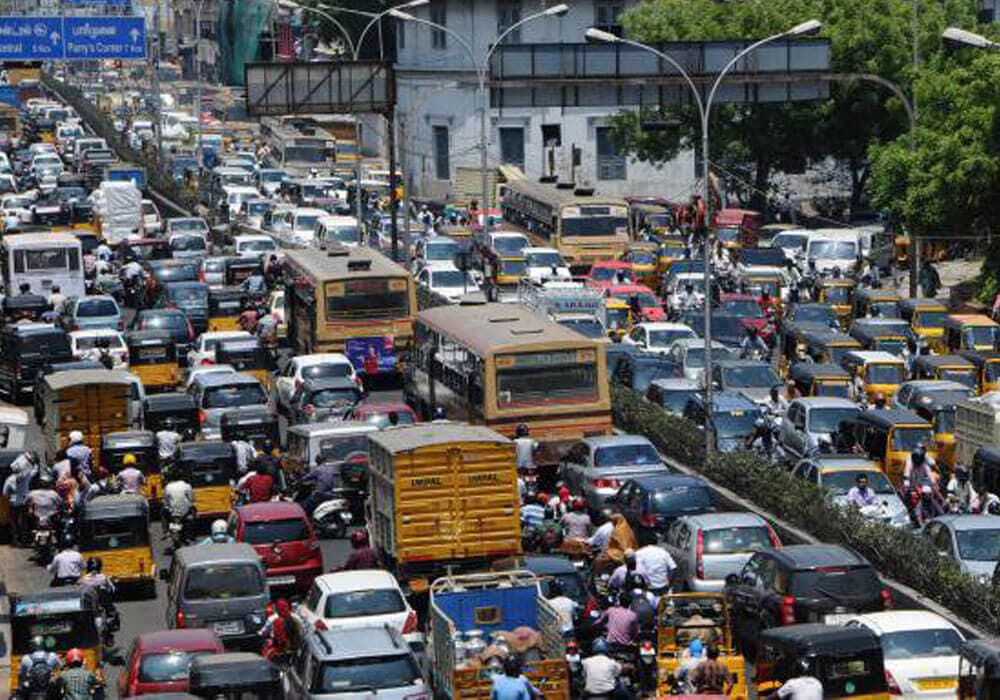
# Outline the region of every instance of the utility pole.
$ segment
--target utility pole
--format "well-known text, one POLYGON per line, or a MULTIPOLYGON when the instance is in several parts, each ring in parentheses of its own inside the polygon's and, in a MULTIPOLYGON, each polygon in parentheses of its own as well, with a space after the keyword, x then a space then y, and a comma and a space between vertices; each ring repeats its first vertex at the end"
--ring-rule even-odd
POLYGON ((391 256, 393 260, 398 260, 399 237, 398 226, 398 203, 397 190, 398 184, 396 155, 395 120, 395 106, 393 103, 386 115, 388 132, 387 137, 387 142, 389 161, 389 196, 391 243, 391 256))
POLYGON ((408 129, 408 122, 405 111, 399 120, 400 164, 404 179, 403 184, 404 193, 403 200, 403 228, 408 244, 410 235, 411 211, 410 199, 412 188, 412 178, 410 171, 408 159, 409 140, 408 129))
MULTIPOLYGON (((915 123, 917 118, 917 97, 916 82, 920 64, 919 31, 919 0, 913 0, 912 24, 913 78, 910 94, 912 107, 911 140, 911 148, 914 147, 912 143, 915 123)), ((909 292, 910 298, 917 297, 918 277, 921 260, 921 240, 911 227, 910 236, 911 245, 910 250, 909 292)))

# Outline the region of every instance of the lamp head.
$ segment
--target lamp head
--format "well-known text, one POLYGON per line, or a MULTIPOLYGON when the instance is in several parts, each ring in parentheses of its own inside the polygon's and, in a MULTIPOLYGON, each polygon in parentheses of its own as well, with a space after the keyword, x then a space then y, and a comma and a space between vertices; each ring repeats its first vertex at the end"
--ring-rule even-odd
POLYGON ((955 27, 948 27, 942 33, 942 38, 948 42, 977 48, 990 49, 1000 48, 1000 45, 990 40, 984 36, 955 27))
POLYGON ((402 8, 406 8, 406 9, 418 7, 426 5, 430 3, 430 0, 411 0, 398 7, 402 8))
POLYGON ((277 5, 282 8, 287 9, 300 9, 301 7, 297 1, 293 0, 277 0, 277 5))
POLYGON ((570 8, 566 3, 561 3, 545 9, 543 13, 547 16, 554 16, 561 17, 567 14, 570 8))
POLYGON ((388 11, 388 15, 397 19, 408 21, 415 21, 416 17, 408 13, 396 8, 393 8, 388 11))
POLYGON ((822 22, 816 19, 812 19, 801 23, 793 27, 784 34, 787 36, 802 36, 813 35, 819 32, 822 27, 822 22))
POLYGON ((620 41, 619 37, 609 32, 594 27, 590 27, 585 32, 585 37, 588 41, 604 43, 616 43, 620 41))

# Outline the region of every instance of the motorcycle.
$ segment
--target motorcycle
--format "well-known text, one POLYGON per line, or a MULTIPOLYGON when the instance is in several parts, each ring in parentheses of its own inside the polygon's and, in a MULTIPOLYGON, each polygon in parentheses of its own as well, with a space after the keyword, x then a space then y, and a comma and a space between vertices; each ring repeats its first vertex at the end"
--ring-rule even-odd
POLYGON ((37 525, 34 532, 33 549, 36 562, 42 566, 46 566, 52 561, 56 545, 55 536, 55 531, 50 522, 37 525))
POLYGON ((638 657, 637 678, 640 695, 645 696, 655 695, 657 688, 657 651, 654 642, 650 640, 644 640, 639 644, 638 657))
POLYGON ((584 685, 582 658, 579 645, 576 641, 568 641, 566 647, 566 652, 565 656, 569 674, 571 690, 570 695, 573 699, 582 696, 584 685))
POLYGON ((347 528, 351 525, 353 518, 351 511, 350 501, 345 490, 340 490, 330 494, 328 498, 315 507, 310 516, 314 527, 321 538, 331 538, 336 539, 343 538, 346 534, 347 528))
POLYGON ((167 522, 164 534, 170 541, 169 548, 170 552, 175 552, 179 549, 192 543, 193 539, 192 534, 192 526, 194 519, 194 514, 190 512, 184 516, 178 517, 171 514, 166 514, 167 522))

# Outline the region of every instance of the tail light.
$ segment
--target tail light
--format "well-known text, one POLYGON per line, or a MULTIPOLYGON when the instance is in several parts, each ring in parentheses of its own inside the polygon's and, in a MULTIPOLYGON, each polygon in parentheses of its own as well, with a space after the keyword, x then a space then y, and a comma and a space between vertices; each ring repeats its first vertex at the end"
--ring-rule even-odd
POLYGON ((699 530, 697 535, 696 548, 696 577, 700 579, 704 579, 704 564, 703 560, 704 546, 704 530, 699 530))
POLYGON ((891 591, 887 587, 880 590, 880 595, 884 610, 892 609, 894 606, 894 602, 891 591))
POLYGON ((318 632, 327 631, 328 627, 327 626, 322 619, 317 619, 314 624, 314 630, 318 632))
POLYGON ((195 337, 194 329, 189 319, 184 319, 187 327, 188 337, 188 342, 192 341, 195 337))
POLYGON ((781 544, 780 540, 777 535, 771 527, 767 525, 767 531, 773 547, 776 549, 781 549, 781 544))
POLYGON ((185 627, 185 616, 182 611, 178 610, 175 616, 176 627, 179 629, 185 627))
POLYGON ((119 319, 117 323, 117 329, 120 333, 124 331, 124 321, 123 319, 119 319))
POLYGON ((158 496, 158 487, 154 484, 150 486, 150 492, 151 498, 156 499, 158 496))
POLYGON ((592 483, 595 488, 603 488, 616 489, 620 487, 620 482, 616 479, 599 478, 592 480, 592 483))
POLYGON ((902 695, 902 692, 898 684, 892 674, 888 669, 885 669, 884 674, 889 695, 902 695))
POLYGON ((265 606, 265 614, 268 619, 274 614, 274 608, 273 603, 269 602, 265 606))
POLYGON ((784 596, 781 601, 781 621, 782 625, 790 625, 795 623, 795 613, 794 609, 795 603, 795 598, 792 596, 784 596))
POLYGON ((640 516, 640 521, 644 526, 649 527, 655 527, 657 524, 657 517, 652 514, 644 514, 640 516))
POLYGON ((199 282, 200 282, 204 283, 206 278, 204 270, 199 270, 198 278, 199 282))
POLYGON ((207 420, 207 415, 205 411, 203 410, 199 410, 199 415, 198 413, 199 421, 200 423, 204 424, 207 420))
POLYGON ((215 364, 214 360, 210 358, 203 358, 200 362, 201 367, 202 366, 211 366, 215 364))
POLYGON ((408 614, 402 630, 402 634, 408 634, 416 632, 418 619, 415 611, 409 610, 408 614))

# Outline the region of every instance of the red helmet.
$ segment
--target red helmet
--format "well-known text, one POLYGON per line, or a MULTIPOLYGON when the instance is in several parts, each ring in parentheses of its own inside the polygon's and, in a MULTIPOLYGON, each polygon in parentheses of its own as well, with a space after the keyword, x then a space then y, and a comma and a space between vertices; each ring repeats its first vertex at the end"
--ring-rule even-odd
POLYGON ((581 497, 575 497, 572 503, 572 509, 576 511, 582 511, 586 509, 587 505, 585 500, 581 497))
POLYGON ((68 650, 65 657, 68 664, 77 663, 84 663, 84 655, 82 651, 78 648, 73 648, 68 650))
POLYGON ((539 492, 537 495, 537 502, 543 506, 548 505, 550 498, 549 494, 545 492, 539 492))
POLYGON ((353 532, 350 537, 351 542, 354 547, 359 548, 367 545, 369 541, 367 532, 362 529, 353 532))

